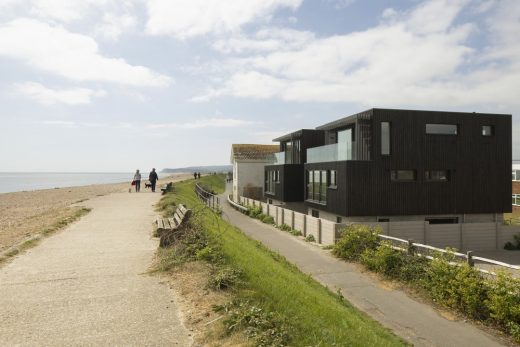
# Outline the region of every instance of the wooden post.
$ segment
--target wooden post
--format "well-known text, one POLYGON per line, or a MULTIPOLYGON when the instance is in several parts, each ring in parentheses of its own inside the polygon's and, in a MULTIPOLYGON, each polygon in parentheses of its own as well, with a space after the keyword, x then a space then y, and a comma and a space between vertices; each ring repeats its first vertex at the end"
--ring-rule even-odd
POLYGON ((291 211, 291 228, 294 229, 295 223, 295 215, 294 211, 291 211))
POLYGON ((413 239, 408 239, 408 243, 407 250, 408 255, 413 256, 414 254, 414 252, 413 239))
POLYGON ((317 220, 318 228, 317 233, 318 237, 317 241, 320 245, 322 242, 322 222, 321 218, 318 218, 317 220))
POLYGON ((467 262, 470 267, 473 267, 474 266, 474 262, 472 254, 474 252, 470 251, 467 251, 467 262))
POLYGON ((307 215, 305 214, 303 214, 303 228, 302 232, 304 237, 308 236, 307 235, 307 215))

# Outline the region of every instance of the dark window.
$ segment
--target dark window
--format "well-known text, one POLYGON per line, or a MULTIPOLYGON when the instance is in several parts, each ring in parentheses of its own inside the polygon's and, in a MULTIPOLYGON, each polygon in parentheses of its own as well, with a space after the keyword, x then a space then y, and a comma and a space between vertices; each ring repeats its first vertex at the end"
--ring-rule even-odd
POLYGON ((268 203, 271 204, 273 203, 273 200, 272 199, 268 199, 268 203))
POLYGON ((425 180, 428 181, 437 181, 444 182, 449 181, 449 171, 447 170, 431 170, 429 171, 425 171, 425 180))
POLYGON ((336 218, 336 223, 342 223, 342 217, 338 216, 336 218))
POLYGON ((329 187, 336 188, 337 186, 337 171, 335 170, 330 170, 329 173, 329 187))
POLYGON ((388 218, 378 218, 378 222, 388 222, 391 220, 388 218))
POLYGON ((415 181, 416 179, 416 171, 414 170, 393 170, 390 172, 391 180, 394 181, 415 181))
POLYGON ((390 123, 388 122, 381 122, 381 154, 384 155, 390 155, 390 123))
POLYGON ((322 204, 326 204, 327 187, 327 171, 323 170, 308 170, 307 173, 307 186, 306 199, 309 200, 318 202, 322 204))
POLYGON ((458 133, 458 125, 454 124, 426 124, 426 134, 430 134, 451 135, 457 135, 458 133))
POLYGON ((458 217, 435 217, 433 218, 425 218, 425 221, 428 221, 430 225, 431 224, 457 224, 458 222, 458 217))
POLYGON ((481 127, 481 132, 482 136, 493 136, 494 134, 494 126, 490 125, 485 125, 481 127))
POLYGON ((277 170, 275 172, 275 182, 279 183, 280 181, 280 172, 281 171, 277 170))
POLYGON ((266 193, 275 194, 275 185, 277 177, 277 172, 280 172, 276 170, 269 170, 267 171, 266 172, 266 180, 265 189, 266 193))
POLYGON ((317 210, 312 209, 311 212, 312 217, 320 218, 319 217, 319 211, 317 210))

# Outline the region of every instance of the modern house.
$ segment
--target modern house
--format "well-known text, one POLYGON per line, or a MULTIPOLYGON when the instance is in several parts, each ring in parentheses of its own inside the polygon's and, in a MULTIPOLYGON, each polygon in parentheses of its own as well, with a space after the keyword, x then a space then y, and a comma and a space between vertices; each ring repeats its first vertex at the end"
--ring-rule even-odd
POLYGON ((516 162, 513 162, 512 169, 512 212, 516 213, 520 212, 520 163, 516 162))
POLYGON ((490 222, 501 221, 503 212, 511 212, 511 184, 509 174, 512 152, 511 115, 386 109, 372 109, 319 126, 313 130, 302 130, 274 139, 280 143, 277 164, 266 166, 264 174, 265 197, 274 204, 292 204, 300 209, 306 209, 308 214, 340 223, 357 222, 421 221, 431 224, 490 222))
POLYGON ((279 146, 275 145, 243 144, 232 144, 231 155, 231 162, 233 165, 233 199, 237 202, 238 196, 242 196, 255 199, 263 199, 264 195, 264 178, 263 174, 265 165, 273 162, 275 153, 279 151, 279 146))

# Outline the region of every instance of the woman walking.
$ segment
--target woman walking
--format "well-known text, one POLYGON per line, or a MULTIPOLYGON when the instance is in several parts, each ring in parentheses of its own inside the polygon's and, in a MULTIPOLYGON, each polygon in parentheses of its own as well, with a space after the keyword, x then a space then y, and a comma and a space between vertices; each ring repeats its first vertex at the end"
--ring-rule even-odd
POLYGON ((141 175, 138 169, 137 169, 133 179, 135 183, 135 191, 138 192, 140 191, 141 175))

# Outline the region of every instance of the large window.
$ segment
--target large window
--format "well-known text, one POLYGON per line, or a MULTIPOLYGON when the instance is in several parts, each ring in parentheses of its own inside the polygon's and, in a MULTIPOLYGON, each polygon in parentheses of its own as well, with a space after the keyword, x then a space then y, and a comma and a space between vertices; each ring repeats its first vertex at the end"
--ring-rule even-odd
POLYGON ((426 124, 426 134, 430 134, 449 135, 457 135, 458 133, 458 125, 454 124, 426 124))
POLYGON ((381 122, 381 154, 384 155, 390 155, 390 123, 388 122, 381 122))
POLYGON ((327 171, 323 170, 307 170, 307 186, 306 199, 317 202, 322 204, 326 204, 326 200, 328 184, 327 179, 327 171))
POLYGON ((512 205, 519 206, 520 206, 520 194, 513 194, 512 197, 512 205))
POLYGON ((390 172, 390 176, 392 181, 396 181, 411 182, 416 180, 416 171, 414 170, 393 170, 391 171, 390 172))
POLYGON ((337 135, 338 145, 338 160, 340 161, 347 160, 351 160, 352 158, 352 129, 349 128, 344 130, 338 131, 337 135))
POLYGON ((426 171, 425 172, 425 179, 426 181, 439 182, 444 182, 449 181, 449 171, 447 170, 428 170, 426 171))
POLYGON ((266 193, 275 194, 276 188, 276 187, 275 183, 279 183, 279 170, 267 170, 269 171, 265 171, 265 191, 266 193))

